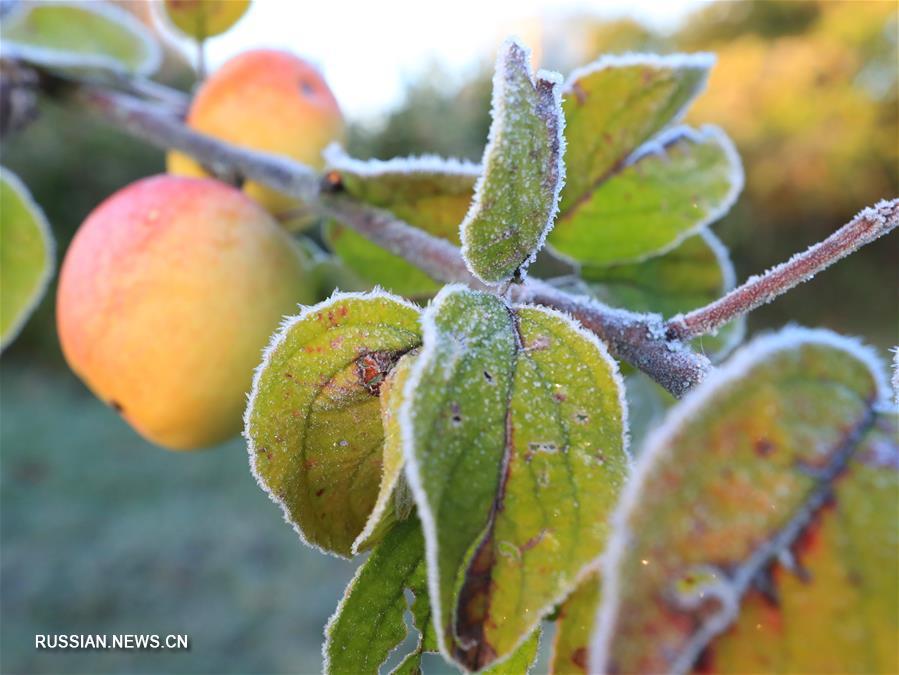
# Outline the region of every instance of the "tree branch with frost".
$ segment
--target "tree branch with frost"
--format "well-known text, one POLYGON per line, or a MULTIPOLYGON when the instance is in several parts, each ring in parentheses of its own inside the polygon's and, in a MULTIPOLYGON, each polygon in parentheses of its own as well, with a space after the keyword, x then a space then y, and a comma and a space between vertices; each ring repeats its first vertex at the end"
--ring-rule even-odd
POLYGON ((712 303, 683 315, 675 316, 668 322, 667 337, 684 340, 714 332, 733 319, 749 312, 785 293, 797 285, 809 280, 822 270, 893 230, 899 225, 899 199, 882 201, 861 211, 848 223, 825 239, 761 275, 751 277, 743 284, 712 303))
MULTIPOLYGON (((341 192, 339 180, 324 179, 309 167, 285 157, 242 148, 192 130, 182 120, 182 94, 158 84, 118 82, 119 90, 89 82, 49 76, 20 63, 2 69, 4 82, 14 70, 32 71, 40 78, 45 92, 77 102, 114 127, 163 149, 175 149, 190 155, 223 180, 250 179, 303 200, 320 215, 336 219, 375 244, 413 264, 440 282, 462 282, 474 288, 484 287, 465 267, 460 250, 449 242, 410 225, 389 213, 353 200, 341 192)), ((571 294, 535 279, 510 286, 509 295, 513 301, 534 303, 567 312, 606 342, 612 354, 644 372, 678 398, 702 381, 712 366, 707 358, 694 351, 684 342, 692 337, 712 332, 729 320, 768 301, 865 244, 893 229, 899 219, 899 203, 895 200, 867 209, 831 237, 769 272, 746 283, 717 302, 666 323, 661 316, 631 312, 610 307, 588 297, 571 294)))

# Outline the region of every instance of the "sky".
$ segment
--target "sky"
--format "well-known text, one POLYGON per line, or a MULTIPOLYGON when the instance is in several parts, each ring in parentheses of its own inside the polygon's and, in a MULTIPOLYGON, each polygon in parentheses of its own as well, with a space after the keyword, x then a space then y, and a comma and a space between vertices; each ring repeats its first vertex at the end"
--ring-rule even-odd
POLYGON ((452 74, 460 76, 492 56, 502 40, 512 34, 526 41, 535 19, 565 13, 591 13, 601 17, 632 17, 661 29, 671 28, 688 12, 702 4, 704 0, 453 0, 447 3, 430 0, 255 0, 246 15, 227 33, 207 43, 207 60, 212 69, 243 50, 258 47, 276 47, 292 51, 319 65, 347 116, 357 120, 371 119, 400 103, 405 83, 431 63, 440 63, 452 74))

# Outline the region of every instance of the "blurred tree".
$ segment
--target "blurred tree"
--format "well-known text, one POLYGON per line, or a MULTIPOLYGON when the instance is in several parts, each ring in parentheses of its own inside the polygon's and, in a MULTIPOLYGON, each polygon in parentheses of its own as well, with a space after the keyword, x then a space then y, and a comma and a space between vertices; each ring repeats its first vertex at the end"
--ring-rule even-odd
POLYGON ((459 85, 439 65, 433 64, 426 68, 418 78, 409 84, 404 101, 379 124, 372 126, 352 125, 348 142, 350 153, 361 158, 385 158, 411 154, 432 153, 480 161, 490 122, 489 110, 492 85, 492 65, 485 63, 477 71, 477 75, 459 85))

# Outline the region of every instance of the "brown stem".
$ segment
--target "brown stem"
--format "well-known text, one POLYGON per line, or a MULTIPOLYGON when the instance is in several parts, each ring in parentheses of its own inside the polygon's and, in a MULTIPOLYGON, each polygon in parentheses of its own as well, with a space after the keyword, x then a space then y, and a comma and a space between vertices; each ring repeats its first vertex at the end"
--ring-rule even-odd
POLYGON ((892 199, 864 209, 845 225, 825 239, 761 275, 751 277, 745 283, 709 305, 672 318, 667 325, 667 338, 684 340, 714 332, 733 319, 769 302, 801 283, 809 280, 815 275, 829 266, 894 229, 899 225, 899 199, 892 199))

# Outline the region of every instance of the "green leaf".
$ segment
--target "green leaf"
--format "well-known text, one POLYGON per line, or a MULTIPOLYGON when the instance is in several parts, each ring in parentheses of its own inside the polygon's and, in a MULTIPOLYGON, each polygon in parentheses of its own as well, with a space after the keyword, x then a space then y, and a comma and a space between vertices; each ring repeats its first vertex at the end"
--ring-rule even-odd
POLYGON ((563 162, 564 144, 560 94, 561 75, 540 70, 534 79, 531 69, 529 51, 514 41, 508 41, 501 50, 497 62, 493 86, 492 113, 493 118, 483 159, 483 172, 478 181, 471 207, 460 227, 463 257, 471 272, 484 283, 502 283, 523 272, 542 246, 556 215, 560 190, 564 181, 565 167, 563 162))
POLYGON ((417 587, 420 594, 424 595, 424 548, 420 525, 416 517, 397 524, 357 571, 337 609, 326 627, 323 651, 325 673, 354 675, 375 674, 391 653, 408 635, 404 617, 407 606, 404 592, 406 588, 417 587))
POLYGON ((708 73, 714 62, 714 55, 698 53, 663 56, 643 54, 608 55, 572 73, 565 84, 563 108, 565 124, 567 179, 561 198, 560 219, 569 216, 579 204, 589 199, 597 187, 622 168, 633 152, 665 127, 678 120, 692 101, 704 88, 708 73))
POLYGON ((438 291, 441 285, 425 273, 402 258, 378 246, 359 234, 334 221, 328 221, 325 226, 324 236, 328 245, 348 268, 371 285, 377 285, 397 294, 414 298, 428 298, 438 291))
POLYGON ((793 569, 776 562, 766 574, 770 583, 765 592, 752 588, 744 597, 739 618, 727 632, 715 640, 703 655, 704 666, 716 672, 774 672, 811 673, 837 672, 899 673, 899 653, 896 648, 896 637, 899 632, 897 553, 899 549, 899 531, 896 526, 896 507, 899 502, 899 429, 895 412, 881 414, 854 454, 844 475, 835 483, 833 496, 818 519, 809 526, 794 546, 796 552, 786 559, 793 569))
POLYGON ((14 9, 12 15, 5 17, 0 31, 3 57, 19 59, 50 68, 110 70, 145 75, 154 73, 161 63, 162 52, 152 33, 131 13, 115 5, 107 3, 61 2, 45 3, 22 3, 21 10, 14 9))
MULTIPOLYGON (((607 304, 640 312, 658 313, 668 318, 709 304, 735 287, 735 274, 727 250, 717 237, 708 230, 703 230, 697 235, 690 237, 664 255, 642 262, 603 266, 583 265, 580 276, 586 281, 592 295, 607 304)), ((702 352, 717 358, 725 356, 741 341, 745 331, 745 316, 724 326, 715 336, 704 336, 695 340, 693 346, 702 352)))
POLYGON ((0 167, 0 276, 0 349, 5 349, 15 338, 42 297, 53 274, 55 261, 55 243, 45 216, 17 176, 5 168, 0 167))
POLYGON ((240 20, 250 6, 250 0, 165 0, 161 4, 164 11, 164 15, 176 29, 198 41, 202 41, 210 37, 224 33, 240 20))
MULTIPOLYGON (((591 670, 606 672, 684 672, 696 666, 698 657, 737 620, 741 604, 753 587, 770 589, 769 569, 776 560, 788 560, 804 535, 835 516, 827 501, 842 481, 855 482, 852 464, 864 437, 876 420, 875 410, 888 391, 876 356, 851 340, 827 332, 794 328, 753 341, 671 410, 663 424, 649 438, 618 508, 603 570, 603 593, 598 628, 591 648, 591 670)), ((842 633, 864 636, 857 648, 895 638, 897 626, 893 594, 892 607, 877 625, 867 625, 865 611, 854 612, 841 604, 839 620, 832 618, 815 629, 839 645, 842 633)), ((893 562, 859 580, 855 591, 824 582, 820 591, 842 599, 847 592, 872 603, 892 587, 883 578, 896 570, 896 546, 886 554, 893 562)), ((818 608, 808 608, 778 640, 808 640, 806 622, 811 626, 818 620, 818 608)), ((858 654, 834 649, 828 664, 859 667, 858 654)), ((888 517, 895 538, 894 514, 879 516, 868 511, 869 526, 879 531, 878 517, 888 517)), ((746 672, 757 670, 752 663, 730 663, 730 667, 746 672)), ((863 550, 842 551, 839 566, 847 564, 846 552, 862 558, 863 550)), ((834 526, 851 539, 850 532, 837 516, 834 526)))
POLYGON ((354 541, 363 530, 380 492, 384 435, 379 397, 381 381, 402 355, 419 345, 418 308, 396 297, 381 293, 338 294, 288 320, 274 338, 255 377, 246 415, 246 431, 252 468, 261 486, 281 508, 306 543, 341 556, 350 555, 354 541))
POLYGON ((417 352, 412 351, 402 357, 381 385, 381 414, 384 438, 382 456, 382 475, 377 498, 365 526, 354 542, 352 548, 354 554, 368 549, 379 542, 395 522, 408 518, 414 506, 413 499, 403 476, 404 460, 398 417, 398 413, 403 397, 403 390, 417 352))
POLYGON ((600 577, 597 571, 585 578, 566 600, 560 608, 551 661, 551 674, 556 675, 572 675, 578 673, 588 674, 588 650, 591 636, 593 632, 600 595, 600 577))
POLYGON ((480 671, 481 675, 525 675, 535 663, 538 654, 542 628, 538 625, 534 632, 506 659, 490 666, 480 671))
POLYGON ((607 533, 607 517, 627 472, 623 387, 614 362, 594 337, 562 315, 544 308, 520 307, 513 311, 497 297, 452 285, 442 290, 422 316, 424 346, 410 374, 399 416, 406 457, 406 471, 423 524, 427 546, 430 595, 436 618, 441 652, 469 669, 480 669, 511 654, 576 584, 584 568, 602 551, 607 533))
MULTIPOLYGON (((459 225, 469 208, 480 167, 471 163, 431 156, 362 161, 350 158, 335 144, 325 151, 326 162, 345 191, 360 201, 389 211, 407 223, 459 245, 459 225)), ((442 286, 410 263, 376 245, 349 229, 333 221, 326 226, 325 237, 330 247, 354 271, 369 282, 406 296, 430 297, 442 286)))
POLYGON ((676 127, 643 146, 627 160, 620 170, 596 188, 589 196, 561 217, 551 235, 550 242, 556 252, 586 264, 601 265, 645 260, 673 249, 687 237, 696 233, 725 214, 736 200, 743 186, 743 172, 738 154, 724 132, 716 127, 704 126, 698 132, 686 127, 676 127))

